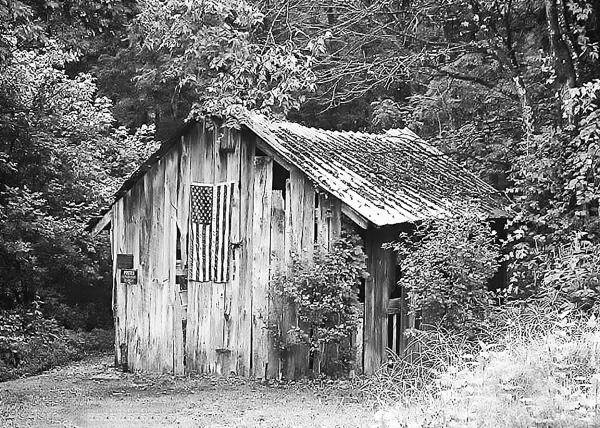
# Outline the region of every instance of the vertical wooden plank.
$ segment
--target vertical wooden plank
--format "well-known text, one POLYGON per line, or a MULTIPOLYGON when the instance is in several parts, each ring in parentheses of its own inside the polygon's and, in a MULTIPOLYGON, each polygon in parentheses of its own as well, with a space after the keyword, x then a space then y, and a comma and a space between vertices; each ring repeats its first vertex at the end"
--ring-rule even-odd
POLYGON ((241 154, 240 139, 240 130, 230 129, 224 131, 224 138, 230 140, 227 145, 234 151, 226 154, 226 172, 221 171, 221 181, 234 182, 231 212, 230 245, 228 249, 230 253, 230 272, 229 281, 225 286, 225 306, 224 310, 225 324, 223 343, 224 343, 223 363, 225 372, 238 372, 237 363, 237 355, 238 339, 236 335, 238 329, 236 324, 240 319, 239 315, 234 308, 238 308, 240 299, 240 263, 241 249, 239 244, 240 240, 240 158, 241 154))
POLYGON ((162 228, 158 232, 162 251, 159 252, 157 260, 157 275, 161 286, 157 291, 157 320, 160 324, 156 330, 155 341, 159 347, 157 370, 162 373, 173 373, 173 305, 171 301, 171 292, 173 288, 170 281, 171 272, 175 267, 174 249, 171 243, 171 211, 170 189, 172 178, 168 175, 171 169, 172 157, 172 152, 168 152, 158 164, 164 175, 161 183, 157 183, 157 190, 162 189, 161 201, 162 214, 159 220, 162 224, 162 228), (173 259, 173 269, 171 269, 171 259, 173 259))
POLYGON ((326 193, 319 193, 318 198, 319 202, 316 214, 317 240, 317 244, 322 250, 327 251, 332 249, 332 244, 341 236, 341 204, 339 200, 333 196, 326 193))
POLYGON ((240 208, 239 231, 240 235, 238 248, 239 256, 239 285, 235 305, 231 311, 236 314, 232 327, 236 340, 235 346, 232 350, 232 357, 235 361, 236 373, 245 377, 250 374, 251 358, 251 334, 252 312, 251 304, 252 292, 252 244, 253 222, 254 168, 255 138, 253 134, 242 132, 240 146, 240 194, 239 198, 240 208))
POLYGON ((363 341, 364 351, 364 374, 373 374, 386 359, 387 335, 387 310, 389 295, 389 291, 393 286, 395 274, 395 256, 391 250, 385 250, 381 248, 382 244, 388 240, 390 235, 381 230, 368 228, 366 242, 368 259, 367 264, 370 275, 365 284, 364 337, 363 341))
POLYGON ((220 360, 221 353, 225 351, 223 344, 224 318, 225 308, 224 309, 225 291, 225 283, 211 282, 210 290, 212 290, 211 301, 211 305, 208 312, 210 319, 210 329, 208 333, 209 339, 207 347, 207 359, 205 372, 222 374, 222 366, 220 360))
MULTIPOLYGON (((330 219, 331 221, 330 199, 326 193, 322 192, 316 194, 317 207, 315 209, 315 219, 314 223, 316 239, 316 249, 321 255, 325 254, 331 249, 332 243, 330 239, 330 219)), ((327 354, 332 352, 335 347, 324 345, 320 347, 319 352, 313 354, 312 368, 314 374, 320 374, 322 369, 326 367, 327 354)))
MULTIPOLYGON (((178 146, 175 150, 175 159, 176 163, 173 180, 174 180, 171 211, 172 220, 175 223, 171 227, 175 236, 173 244, 173 254, 175 258, 178 244, 180 249, 180 256, 184 266, 187 260, 188 225, 189 213, 189 152, 188 147, 182 135, 178 146), (176 242, 178 230, 180 242, 176 242)), ((173 318, 173 365, 175 374, 183 374, 185 371, 185 340, 184 336, 183 323, 186 318, 186 311, 181 300, 179 286, 176 282, 176 268, 173 267, 172 280, 173 318)))
POLYGON ((329 223, 329 239, 330 245, 341 237, 341 223, 342 225, 341 201, 333 196, 330 196, 329 199, 330 204, 329 208, 331 212, 331 215, 329 223))
POLYGON ((151 275, 150 281, 144 289, 144 293, 149 299, 149 313, 147 334, 146 351, 143 355, 147 356, 145 370, 162 372, 164 363, 164 348, 166 339, 164 331, 164 315, 166 308, 163 302, 164 289, 169 279, 164 277, 164 254, 169 251, 164 241, 165 215, 164 193, 165 169, 165 160, 161 159, 146 173, 152 190, 152 197, 144 201, 151 220, 149 225, 150 231, 150 243, 146 248, 149 253, 149 268, 151 275))
POLYGON ((168 284, 166 300, 168 305, 168 313, 165 320, 170 326, 168 330, 166 339, 168 343, 165 356, 169 361, 168 368, 175 374, 183 374, 184 370, 183 363, 183 350, 182 309, 176 277, 176 263, 178 206, 179 191, 178 186, 181 148, 177 147, 168 154, 165 177, 165 201, 166 219, 168 226, 165 230, 165 239, 168 243, 169 251, 166 257, 168 284))
POLYGON ((268 369, 269 339, 268 325, 269 309, 268 295, 269 279, 270 242, 272 183, 273 160, 268 157, 255 157, 254 164, 255 173, 254 182, 253 210, 252 261, 253 265, 252 288, 252 371, 254 376, 258 378, 266 378, 268 369))
MULTIPOLYGON (((287 311, 287 305, 284 305, 283 298, 280 294, 281 290, 277 289, 275 286, 278 276, 284 274, 286 269, 285 220, 285 204, 282 191, 275 189, 272 193, 272 206, 270 240, 271 244, 270 259, 270 278, 269 293, 271 297, 271 307, 269 311, 271 327, 277 329, 276 337, 282 338, 286 331, 284 324, 284 311, 287 311)), ((273 339, 274 335, 272 333, 269 337, 269 344, 268 371, 267 376, 270 378, 281 378, 282 365, 278 345, 273 339)))
MULTIPOLYGON (((222 322, 220 317, 214 315, 224 309, 219 306, 222 286, 212 282, 199 283, 196 290, 197 306, 197 312, 194 317, 197 327, 197 343, 198 369, 202 372, 214 372, 216 368, 217 354, 217 349, 222 347, 222 322)), ((192 171, 192 182, 209 183, 215 183, 215 168, 214 129, 210 128, 205 122, 199 131, 199 135, 193 143, 192 171)))
MULTIPOLYGON (((202 349, 201 324, 200 320, 203 316, 202 312, 211 299, 206 303, 206 284, 193 281, 188 281, 188 303, 186 327, 186 347, 185 351, 186 359, 186 371, 191 372, 202 371, 202 357, 204 350, 202 349)), ((186 185, 187 189, 187 202, 188 218, 187 222, 189 234, 189 187, 192 182, 203 182, 203 171, 205 154, 204 141, 204 124, 196 124, 188 133, 185 137, 185 145, 188 151, 188 175, 183 176, 187 181, 186 185)))
POLYGON ((318 208, 315 214, 315 223, 317 240, 316 243, 320 251, 324 251, 325 252, 329 250, 329 222, 330 218, 329 211, 329 199, 327 193, 317 193, 318 203, 318 208))
MULTIPOLYGON (((398 349, 397 332, 399 327, 398 322, 398 315, 394 313, 391 317, 391 324, 392 325, 387 327, 389 328, 391 327, 391 336, 392 340, 390 345, 388 346, 396 353, 398 353, 398 349)), ((388 319, 389 321, 389 316, 388 319)))
POLYGON ((301 227, 301 249, 302 253, 301 258, 308 261, 312 260, 315 246, 315 216, 316 202, 315 204, 316 193, 313 185, 304 174, 301 173, 301 178, 297 176, 299 187, 301 186, 303 193, 302 215, 299 226, 301 227))
POLYGON ((112 229, 113 273, 113 313, 115 325, 115 350, 116 364, 122 364, 121 345, 127 345, 127 319, 126 290, 119 280, 120 272, 117 268, 116 260, 119 253, 124 253, 124 231, 125 227, 124 210, 124 200, 122 198, 115 203, 112 210, 113 214, 112 229))
POLYGON ((377 252, 372 248, 378 244, 372 237, 373 230, 369 230, 366 242, 365 241, 367 256, 367 265, 370 277, 366 279, 365 284, 364 318, 363 327, 363 349, 364 355, 363 359, 364 369, 364 373, 368 375, 373 374, 380 367, 380 352, 378 340, 378 321, 376 304, 377 298, 377 293, 376 263, 374 260, 377 256, 377 252))
MULTIPOLYGON (((315 228, 315 190, 313 185, 303 173, 296 168, 292 168, 290 172, 290 234, 292 241, 291 250, 296 253, 301 260, 307 263, 311 263, 313 258, 315 241, 314 226, 315 228)), ((307 373, 309 355, 307 346, 301 345, 296 345, 293 350, 294 354, 294 363, 295 367, 294 372, 295 377, 302 376, 307 373)), ((304 327, 300 324, 300 328, 304 327)))
POLYGON ((141 269, 139 262, 139 250, 136 246, 139 242, 139 236, 136 235, 139 227, 137 222, 139 207, 140 194, 139 185, 138 188, 131 189, 128 195, 123 199, 123 217, 126 224, 123 230, 123 253, 134 253, 134 267, 138 267, 138 284, 123 286, 125 295, 125 309, 127 313, 126 319, 127 341, 127 354, 126 358, 129 370, 140 370, 141 366, 139 354, 137 351, 139 341, 138 337, 141 329, 138 324, 139 288, 141 287, 142 281, 140 277, 141 269))
POLYGON ((117 293, 118 279, 116 263, 117 253, 115 231, 118 226, 115 218, 116 202, 111 208, 111 224, 110 235, 111 257, 112 266, 111 270, 112 274, 111 295, 111 308, 113 316, 114 336, 114 364, 116 368, 120 363, 120 351, 119 347, 120 339, 120 329, 118 317, 117 300, 117 293))
POLYGON ((408 343, 408 339, 405 335, 406 330, 410 329, 415 327, 414 320, 414 315, 409 315, 408 297, 406 289, 402 286, 401 295, 401 312, 398 316, 400 326, 399 341, 399 345, 400 353, 404 354, 407 348, 408 343))
MULTIPOLYGON (((210 311, 210 343, 208 351, 208 371, 221 374, 222 368, 222 356, 225 351, 224 341, 225 319, 225 293, 226 283, 212 281, 210 285, 212 291, 210 311)), ((219 150, 220 145, 218 140, 221 129, 213 122, 213 131, 207 134, 207 160, 209 157, 212 167, 212 171, 206 173, 204 177, 205 182, 216 184, 225 180, 227 175, 227 170, 228 164, 226 155, 222 156, 219 150)), ((222 249, 216 246, 216 230, 213 232, 214 246, 215 254, 222 249)), ((221 258, 214 257, 215 267, 220 265, 221 258)), ((218 205, 214 204, 215 213, 218 205)), ((219 245, 224 244, 219 241, 219 245)))
POLYGON ((145 311, 141 292, 143 284, 147 283, 149 274, 146 267, 145 259, 141 256, 147 254, 139 247, 144 245, 143 226, 146 222, 142 222, 146 215, 145 208, 140 201, 144 201, 145 180, 140 180, 130 191, 128 196, 124 198, 124 215, 126 219, 128 228, 127 233, 127 251, 134 254, 134 265, 138 270, 138 283, 126 286, 127 302, 127 322, 128 362, 130 370, 143 370, 143 358, 140 350, 142 346, 144 327, 143 323, 145 311))
MULTIPOLYGON (((284 264, 288 269, 292 261, 292 253, 295 252, 295 248, 292 224, 291 182, 291 179, 286 180, 284 223, 284 232, 285 236, 284 245, 284 264)), ((285 301, 283 303, 281 329, 282 341, 287 344, 288 342, 288 331, 293 327, 297 326, 297 317, 295 305, 285 301)), ((282 356, 282 375, 289 379, 295 378, 295 351, 294 346, 288 345, 285 352, 282 356)))
MULTIPOLYGON (((153 324, 152 301, 151 289, 157 284, 153 283, 153 274, 152 270, 154 266, 153 260, 156 247, 153 243, 154 228, 152 226, 155 220, 152 216, 153 188, 151 175, 147 173, 142 180, 144 192, 139 198, 139 208, 141 228, 140 245, 141 245, 140 258, 140 267, 143 272, 142 279, 140 283, 140 287, 130 287, 132 293, 139 293, 139 308, 140 316, 136 323, 138 330, 138 335, 135 346, 135 357, 139 362, 140 370, 148 370, 151 361, 154 357, 154 350, 150 348, 150 330, 153 324)), ((137 301, 138 299, 133 299, 130 301, 137 301)))

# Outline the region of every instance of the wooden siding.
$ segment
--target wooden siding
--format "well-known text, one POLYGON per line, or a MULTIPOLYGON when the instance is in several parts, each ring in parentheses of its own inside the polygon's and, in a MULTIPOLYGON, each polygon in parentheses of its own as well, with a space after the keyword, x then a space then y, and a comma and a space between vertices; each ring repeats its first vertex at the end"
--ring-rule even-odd
POLYGON ((384 229, 377 229, 373 228, 367 230, 366 244, 368 269, 370 276, 365 283, 365 298, 363 331, 364 373, 369 374, 374 373, 386 359, 388 328, 387 309, 390 292, 394 285, 395 277, 396 258, 393 251, 381 248, 383 244, 394 239, 395 235, 384 229))
POLYGON ((341 232, 341 203, 335 198, 318 192, 310 180, 299 170, 292 168, 284 190, 273 190, 273 160, 271 156, 256 156, 256 137, 248 131, 210 130, 202 124, 193 128, 140 179, 114 206, 112 211, 113 301, 115 324, 115 357, 118 364, 127 363, 129 370, 174 373, 195 372, 249 375, 257 377, 297 377, 308 373, 309 355, 307 347, 296 345, 288 353, 280 353, 272 330, 284 335, 290 328, 298 325, 296 313, 272 288, 274 276, 286 269, 294 252, 307 263, 311 261, 315 245, 328 249, 341 232), (218 183, 235 181, 232 209, 230 248, 232 271, 227 283, 189 281, 186 292, 181 292, 176 282, 176 249, 180 247, 181 257, 185 264, 188 257, 189 191, 191 183, 218 183), (133 254, 134 268, 138 270, 138 284, 121 285, 116 260, 118 254, 133 254), (219 150, 225 138, 227 151, 219 150))

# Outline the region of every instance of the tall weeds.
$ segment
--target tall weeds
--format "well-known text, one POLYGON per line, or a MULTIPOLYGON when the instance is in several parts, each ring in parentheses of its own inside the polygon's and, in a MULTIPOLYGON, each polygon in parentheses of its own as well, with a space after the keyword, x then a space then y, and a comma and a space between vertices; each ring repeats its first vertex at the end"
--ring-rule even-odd
POLYGON ((595 316, 575 311, 575 306, 560 300, 558 293, 547 293, 544 297, 499 308, 490 316, 475 340, 431 326, 423 331, 411 332, 411 343, 407 354, 402 357, 392 356, 389 363, 364 385, 365 390, 387 409, 379 419, 379 426, 442 427, 557 427, 600 426, 600 323, 595 316))

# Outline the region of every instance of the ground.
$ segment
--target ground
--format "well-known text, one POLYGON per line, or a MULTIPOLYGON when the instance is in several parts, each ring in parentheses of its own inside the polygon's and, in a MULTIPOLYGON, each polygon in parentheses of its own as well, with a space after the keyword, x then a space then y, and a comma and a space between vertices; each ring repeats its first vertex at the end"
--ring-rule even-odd
POLYGON ((113 368, 110 355, 92 357, 36 376, 0 383, 0 418, 3 427, 167 427, 173 426, 214 427, 364 427, 373 425, 373 409, 362 401, 348 382, 326 383, 303 382, 267 385, 260 381, 210 376, 177 377, 169 376, 153 376, 125 373, 113 368))

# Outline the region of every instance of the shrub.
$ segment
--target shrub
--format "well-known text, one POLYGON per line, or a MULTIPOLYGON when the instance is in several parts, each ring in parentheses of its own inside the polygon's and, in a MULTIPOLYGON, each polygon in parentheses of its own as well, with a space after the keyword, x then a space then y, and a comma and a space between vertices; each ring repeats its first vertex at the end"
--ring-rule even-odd
POLYGON ((487 283, 497 271, 499 265, 500 253, 499 245, 495 242, 495 233, 491 228, 478 214, 474 208, 464 207, 454 217, 427 221, 417 225, 415 232, 411 234, 402 233, 398 242, 392 245, 393 249, 399 252, 402 258, 402 276, 398 284, 407 290, 410 311, 418 315, 425 324, 436 324, 453 331, 459 331, 463 334, 474 334, 478 329, 479 324, 491 308, 492 297, 487 288, 487 283))
POLYGON ((39 305, 35 304, 19 310, 3 311, 0 315, 0 381, 8 380, 27 375, 31 375, 71 361, 83 358, 87 353, 107 351, 113 347, 114 336, 111 330, 93 330, 89 332, 75 332, 59 326, 55 320, 44 318, 39 310, 39 305))
POLYGON ((277 281, 283 295, 286 299, 296 305, 299 322, 299 327, 288 331, 282 345, 286 347, 299 342, 308 345, 314 357, 316 372, 320 372, 322 358, 328 355, 327 347, 335 346, 334 358, 324 365, 324 371, 329 374, 347 370, 354 364, 355 351, 350 345, 349 339, 356 331, 361 315, 358 300, 358 290, 362 278, 366 277, 366 259, 359 237, 346 233, 342 238, 335 242, 331 251, 327 252, 317 249, 313 263, 306 263, 294 256, 288 273, 281 276, 277 281))
POLYGON ((552 288, 557 290, 560 297, 575 304, 578 309, 590 311, 596 315, 600 314, 600 245, 585 239, 585 234, 579 234, 568 243, 561 246, 547 259, 545 272, 543 276, 543 286, 552 288))

